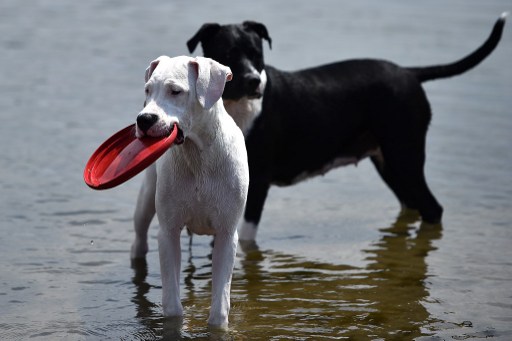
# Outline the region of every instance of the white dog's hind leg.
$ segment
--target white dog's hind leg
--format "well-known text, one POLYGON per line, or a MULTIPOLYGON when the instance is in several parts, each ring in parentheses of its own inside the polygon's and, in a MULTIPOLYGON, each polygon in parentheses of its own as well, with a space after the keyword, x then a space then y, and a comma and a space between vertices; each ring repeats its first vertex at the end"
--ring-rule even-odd
POLYGON ((164 316, 168 317, 175 316, 183 316, 183 310, 180 298, 180 280, 181 258, 180 233, 182 229, 170 229, 166 226, 161 226, 158 235, 158 246, 159 250, 162 285, 162 303, 164 316))
POLYGON ((238 240, 238 235, 235 229, 234 235, 224 235, 220 234, 216 235, 213 249, 212 264, 212 302, 208 324, 216 327, 227 328, 228 324, 228 318, 230 307, 230 292, 232 275, 235 259, 238 240))
POLYGON ((131 252, 131 259, 144 258, 148 250, 147 234, 151 222, 156 213, 155 205, 156 183, 157 177, 155 164, 148 167, 145 173, 145 177, 138 196, 134 217, 134 221, 135 239, 132 245, 131 252))

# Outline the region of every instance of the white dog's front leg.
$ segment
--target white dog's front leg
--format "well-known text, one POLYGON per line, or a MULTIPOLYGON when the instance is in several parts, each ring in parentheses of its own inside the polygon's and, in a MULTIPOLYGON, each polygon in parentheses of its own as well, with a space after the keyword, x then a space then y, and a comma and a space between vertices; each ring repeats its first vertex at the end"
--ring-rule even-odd
POLYGON ((138 196, 134 217, 134 222, 135 238, 131 248, 131 259, 144 258, 148 250, 147 233, 151 222, 156 212, 155 205, 156 183, 157 177, 155 164, 153 164, 145 171, 145 177, 138 196))
POLYGON ((225 235, 219 234, 215 236, 212 261, 212 302, 208 324, 216 327, 227 328, 228 324, 228 317, 230 309, 230 294, 231 282, 238 240, 238 235, 235 229, 234 235, 225 235))
POLYGON ((164 316, 183 316, 183 310, 180 298, 180 272, 181 264, 180 229, 176 229, 168 230, 165 226, 161 226, 158 235, 158 242, 159 250, 162 285, 162 303, 164 316))

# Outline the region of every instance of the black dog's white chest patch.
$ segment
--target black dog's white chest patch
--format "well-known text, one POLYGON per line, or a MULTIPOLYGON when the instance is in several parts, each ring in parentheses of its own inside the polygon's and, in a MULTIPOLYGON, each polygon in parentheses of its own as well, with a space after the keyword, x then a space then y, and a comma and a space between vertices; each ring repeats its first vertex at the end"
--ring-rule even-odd
MULTIPOLYGON (((262 109, 263 97, 257 98, 242 97, 242 98, 235 100, 227 99, 223 99, 223 103, 226 110, 234 120, 237 125, 242 131, 245 138, 247 138, 248 134, 252 127, 255 121, 261 113, 262 109)), ((265 89, 267 79, 265 70, 263 70, 260 75, 261 81, 259 88, 260 93, 263 94, 265 89)))
POLYGON ((256 99, 250 99, 246 97, 238 100, 224 100, 224 105, 226 110, 229 114, 234 120, 237 125, 242 131, 245 138, 247 138, 248 134, 252 127, 257 117, 261 114, 262 104, 262 98, 256 99))

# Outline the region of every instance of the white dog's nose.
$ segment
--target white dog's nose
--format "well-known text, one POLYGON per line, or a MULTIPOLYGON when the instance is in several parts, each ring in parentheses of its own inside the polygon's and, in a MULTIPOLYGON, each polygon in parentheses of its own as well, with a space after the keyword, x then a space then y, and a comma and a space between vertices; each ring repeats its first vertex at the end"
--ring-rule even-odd
POLYGON ((146 133, 158 120, 158 115, 149 113, 142 113, 138 115, 136 120, 138 128, 143 132, 146 133))

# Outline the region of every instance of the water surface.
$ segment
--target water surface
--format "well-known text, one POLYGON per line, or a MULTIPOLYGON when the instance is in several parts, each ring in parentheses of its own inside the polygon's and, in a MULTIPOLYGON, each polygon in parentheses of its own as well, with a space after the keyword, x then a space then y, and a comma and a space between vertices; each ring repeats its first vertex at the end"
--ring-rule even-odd
POLYGON ((82 172, 85 162, 96 146, 116 131, 132 122, 143 103, 143 75, 148 62, 158 56, 188 54, 185 43, 204 22, 230 23, 250 19, 265 22, 273 40, 272 50, 265 48, 268 63, 288 71, 347 58, 368 57, 388 59, 403 65, 427 65, 456 60, 476 48, 486 37, 500 12, 512 9, 509 1, 432 1, 420 4, 396 0, 383 2, 366 0, 351 4, 334 0, 317 3, 286 1, 232 2, 136 1, 3 1, 0 5, 0 143, 1 187, 0 218, 0 334, 2 339, 139 340, 163 339, 309 340, 336 339, 374 340, 433 339, 512 339, 512 175, 512 96, 512 39, 509 22, 497 50, 476 69, 452 79, 425 84, 434 115, 428 138, 426 173, 432 189, 446 210, 442 226, 422 226, 413 213, 400 216, 398 204, 367 160, 289 188, 272 188, 267 202, 256 247, 239 251, 233 277, 231 324, 227 334, 208 330, 206 326, 210 297, 210 238, 197 236, 188 250, 188 236, 183 235, 182 292, 185 314, 181 330, 161 316, 161 287, 156 243, 157 223, 152 224, 147 262, 130 263, 129 250, 133 236, 131 219, 141 176, 110 191, 95 192, 83 185, 82 172))

